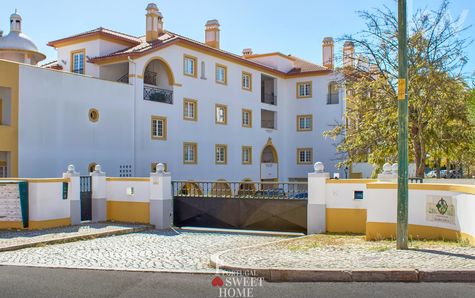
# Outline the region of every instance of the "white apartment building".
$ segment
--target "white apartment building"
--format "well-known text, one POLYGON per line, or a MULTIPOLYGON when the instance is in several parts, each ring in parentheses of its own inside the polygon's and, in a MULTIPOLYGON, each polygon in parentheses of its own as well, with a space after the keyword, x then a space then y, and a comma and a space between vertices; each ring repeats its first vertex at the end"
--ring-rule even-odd
MULTIPOLYGON (((8 53, 4 48, 5 37, 0 37, 0 64, 0 157, 0 175, 19 177, 48 177, 59 176, 68 164, 74 164, 79 172, 86 175, 95 164, 100 164, 109 176, 147 176, 158 162, 164 163, 175 179, 240 181, 246 179, 257 181, 292 181, 305 179, 316 161, 324 162, 328 172, 345 174, 334 166, 338 161, 334 140, 323 137, 322 133, 343 120, 345 106, 344 91, 336 82, 338 74, 334 70, 334 45, 332 37, 323 39, 323 64, 319 65, 294 56, 278 53, 254 54, 251 49, 245 49, 240 56, 220 49, 220 25, 216 19, 206 22, 203 42, 193 40, 165 29, 162 14, 153 2, 146 7, 146 35, 138 37, 102 28, 55 40, 47 44, 57 49, 57 60, 40 67, 35 64, 44 58, 35 46, 25 49, 21 39, 12 57, 10 40, 8 53)), ((14 14, 11 31, 21 33, 21 16, 14 14)))

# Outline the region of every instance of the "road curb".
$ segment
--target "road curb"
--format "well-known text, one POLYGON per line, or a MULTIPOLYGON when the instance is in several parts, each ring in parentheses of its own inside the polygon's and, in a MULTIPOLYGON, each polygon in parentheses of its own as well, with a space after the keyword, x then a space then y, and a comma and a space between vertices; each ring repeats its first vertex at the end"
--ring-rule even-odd
POLYGON ((100 238, 119 235, 141 232, 153 229, 154 227, 150 225, 138 227, 129 228, 125 228, 120 230, 99 232, 97 233, 84 235, 68 236, 61 238, 46 240, 42 240, 29 243, 14 245, 3 247, 0 248, 0 252, 12 251, 27 248, 36 247, 40 245, 49 245, 61 243, 65 243, 91 239, 100 238))
POLYGON ((475 282, 475 270, 466 269, 440 270, 400 269, 398 268, 352 269, 324 269, 282 268, 263 268, 240 266, 225 263, 220 257, 227 252, 257 247, 287 241, 294 240, 296 238, 239 248, 231 249, 213 254, 210 258, 210 265, 215 268, 227 271, 252 273, 270 282, 475 282))

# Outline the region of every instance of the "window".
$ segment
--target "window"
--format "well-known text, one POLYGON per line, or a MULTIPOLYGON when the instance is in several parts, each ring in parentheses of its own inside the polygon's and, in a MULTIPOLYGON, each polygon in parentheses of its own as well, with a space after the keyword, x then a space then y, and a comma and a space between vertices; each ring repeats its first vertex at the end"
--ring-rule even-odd
POLYGON ((85 74, 85 49, 75 51, 71 52, 71 72, 79 74, 85 74))
POLYGON ((250 146, 242 146, 242 164, 247 165, 253 164, 252 163, 252 147, 250 146))
POLYGON ((227 123, 227 106, 217 104, 215 110, 215 120, 216 124, 221 124, 226 125, 227 123))
POLYGON ((197 106, 197 101, 192 99, 184 99, 183 106, 183 118, 184 120, 188 120, 197 121, 197 111, 198 113, 197 106))
POLYGON ((330 82, 328 86, 327 104, 338 104, 339 102, 339 91, 338 84, 335 82, 330 82))
POLYGON ((245 90, 252 91, 252 74, 247 72, 242 71, 242 89, 245 90))
POLYGON ((312 127, 313 119, 312 115, 298 115, 297 118, 297 131, 312 131, 312 127))
POLYGON ((312 164, 313 159, 312 154, 312 148, 298 148, 297 151, 297 164, 312 164))
POLYGON ((197 164, 197 144, 195 143, 185 142, 183 148, 183 160, 184 164, 197 164))
POLYGON ((196 78, 197 76, 197 58, 189 55, 184 55, 184 75, 194 77, 196 78))
POLYGON ((222 84, 226 85, 227 83, 227 67, 223 65, 219 64, 216 64, 216 82, 222 84))
POLYGON ((242 109, 242 127, 251 128, 252 126, 252 110, 248 109, 242 109))
POLYGON ((297 85, 297 98, 308 98, 312 97, 312 82, 310 81, 306 81, 308 82, 298 82, 297 85))
POLYGON ((227 145, 224 145, 218 144, 216 145, 215 146, 215 160, 216 164, 227 164, 227 145))
POLYGON ((166 117, 154 116, 152 116, 151 121, 151 138, 154 140, 166 140, 167 134, 167 121, 166 117))
POLYGON ((99 113, 97 109, 95 109, 93 108, 89 110, 89 120, 94 123, 98 121, 99 119, 99 113))
POLYGON ((8 176, 8 171, 7 162, 3 160, 0 160, 0 178, 7 178, 8 176))

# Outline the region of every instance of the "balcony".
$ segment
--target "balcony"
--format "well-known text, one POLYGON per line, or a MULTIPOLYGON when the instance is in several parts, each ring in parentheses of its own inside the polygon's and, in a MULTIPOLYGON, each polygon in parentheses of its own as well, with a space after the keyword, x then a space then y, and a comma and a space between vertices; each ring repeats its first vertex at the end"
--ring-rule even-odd
POLYGON ((264 103, 273 105, 277 105, 277 96, 276 96, 272 93, 262 93, 261 96, 261 102, 264 103))
POLYGON ((339 93, 335 92, 331 92, 333 93, 328 93, 327 96, 327 104, 339 104, 339 93))
POLYGON ((173 91, 171 90, 162 89, 157 87, 144 85, 144 90, 143 94, 144 100, 169 104, 173 104, 173 91))
POLYGON ((261 112, 261 128, 268 129, 276 129, 276 112, 262 109, 261 112))

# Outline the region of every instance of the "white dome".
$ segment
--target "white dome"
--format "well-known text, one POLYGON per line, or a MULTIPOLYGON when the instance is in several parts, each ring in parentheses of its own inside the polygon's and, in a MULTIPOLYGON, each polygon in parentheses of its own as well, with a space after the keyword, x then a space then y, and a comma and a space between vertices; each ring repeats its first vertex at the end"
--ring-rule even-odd
POLYGON ((22 33, 12 31, 14 32, 11 32, 7 35, 3 37, 0 37, 0 49, 25 50, 26 51, 38 52, 38 49, 34 43, 29 37, 22 33))

